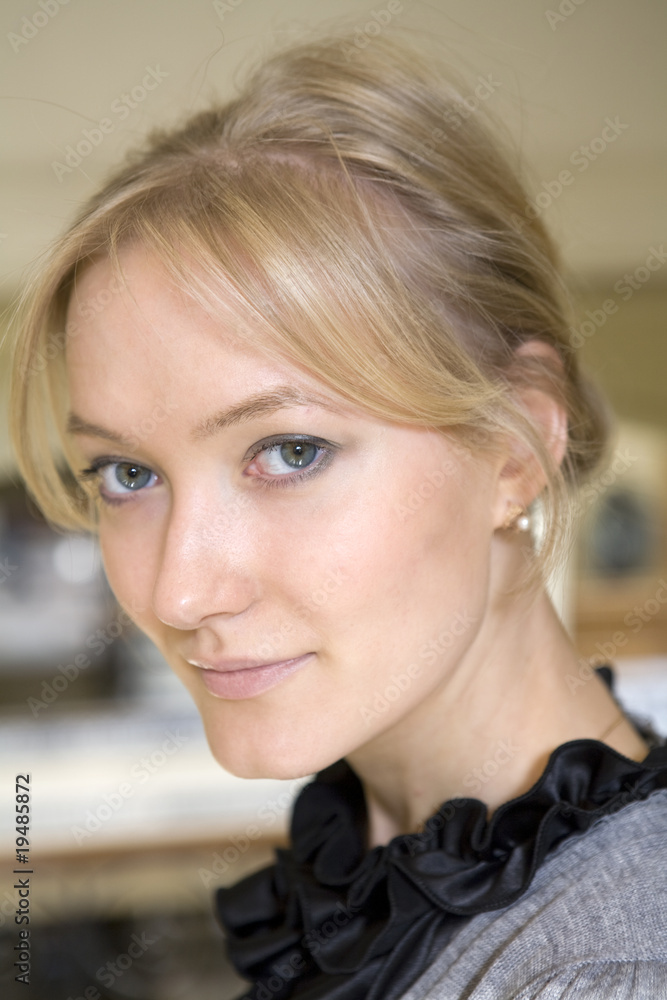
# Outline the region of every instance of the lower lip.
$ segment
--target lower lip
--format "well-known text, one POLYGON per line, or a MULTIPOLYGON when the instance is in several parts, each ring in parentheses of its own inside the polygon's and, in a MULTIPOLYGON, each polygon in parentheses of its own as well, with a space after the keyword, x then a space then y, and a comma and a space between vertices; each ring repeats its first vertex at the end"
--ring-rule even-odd
POLYGON ((308 653, 300 657, 263 666, 225 672, 200 668, 204 685, 210 693, 217 697, 233 700, 249 698, 260 694, 276 686, 307 663, 314 654, 308 653))

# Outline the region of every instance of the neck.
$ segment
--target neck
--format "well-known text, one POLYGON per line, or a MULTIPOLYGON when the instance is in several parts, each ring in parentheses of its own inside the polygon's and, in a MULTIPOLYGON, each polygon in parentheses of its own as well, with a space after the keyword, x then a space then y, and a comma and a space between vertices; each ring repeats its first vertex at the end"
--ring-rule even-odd
POLYGON ((581 672, 581 662, 545 590, 534 594, 490 602, 484 621, 473 642, 439 687, 396 725, 347 757, 364 785, 369 815, 369 846, 385 843, 395 835, 416 831, 446 799, 472 797, 486 803, 490 816, 500 804, 527 791, 541 775, 551 752, 562 743, 582 738, 600 739, 632 759, 643 760, 649 749, 620 711, 603 681, 592 671, 581 672))

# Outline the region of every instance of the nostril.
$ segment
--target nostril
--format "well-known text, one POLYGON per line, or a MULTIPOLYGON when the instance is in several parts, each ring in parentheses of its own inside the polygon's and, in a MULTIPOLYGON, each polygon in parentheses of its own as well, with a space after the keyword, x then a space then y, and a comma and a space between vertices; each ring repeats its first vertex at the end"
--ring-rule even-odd
POLYGON ((210 619, 220 617, 228 618, 242 613, 254 600, 254 590, 247 579, 229 571, 227 567, 220 567, 219 573, 209 559, 208 570, 191 567, 191 572, 170 574, 162 569, 155 583, 152 598, 153 613, 163 624, 181 631, 189 631, 199 628, 210 619))

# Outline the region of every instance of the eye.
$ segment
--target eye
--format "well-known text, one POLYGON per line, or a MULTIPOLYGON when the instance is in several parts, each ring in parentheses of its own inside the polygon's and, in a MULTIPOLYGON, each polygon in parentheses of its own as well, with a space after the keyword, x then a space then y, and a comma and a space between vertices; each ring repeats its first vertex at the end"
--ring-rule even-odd
POLYGON ((153 485, 158 481, 158 476, 148 468, 132 462, 124 461, 115 461, 105 457, 93 463, 90 468, 83 470, 80 474, 81 480, 97 479, 99 483, 99 494, 103 500, 110 503, 117 502, 119 498, 153 485))
POLYGON ((131 463, 114 463, 101 470, 101 478, 106 489, 112 493, 121 493, 127 490, 138 490, 149 484, 154 475, 150 469, 131 463))
POLYGON ((334 446, 321 440, 294 436, 283 436, 259 444, 255 447, 252 465, 257 467, 266 486, 288 485, 323 470, 333 457, 334 446))
POLYGON ((313 443, 300 441, 290 441, 264 448, 260 453, 263 457, 263 463, 270 474, 279 474, 285 471, 285 464, 292 470, 302 469, 309 466, 315 459, 320 449, 313 443))

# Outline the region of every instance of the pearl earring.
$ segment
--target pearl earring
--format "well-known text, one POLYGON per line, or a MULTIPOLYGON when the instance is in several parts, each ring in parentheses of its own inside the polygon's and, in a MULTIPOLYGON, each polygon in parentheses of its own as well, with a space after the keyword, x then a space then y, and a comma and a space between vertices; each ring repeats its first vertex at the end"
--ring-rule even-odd
POLYGON ((506 517, 501 527, 506 530, 516 530, 524 532, 530 530, 531 522, 530 516, 525 508, 518 504, 512 503, 509 507, 506 517))

